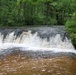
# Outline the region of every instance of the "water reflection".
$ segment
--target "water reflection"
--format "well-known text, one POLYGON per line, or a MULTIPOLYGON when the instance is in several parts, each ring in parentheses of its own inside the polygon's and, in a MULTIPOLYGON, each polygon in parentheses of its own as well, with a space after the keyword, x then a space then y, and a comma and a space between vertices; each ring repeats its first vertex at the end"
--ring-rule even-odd
POLYGON ((18 55, 19 56, 15 55, 10 55, 6 56, 4 59, 0 59, 0 75, 76 75, 76 59, 69 57, 64 56, 60 57, 57 57, 45 59, 40 58, 42 59, 34 59, 26 58, 22 56, 18 55))

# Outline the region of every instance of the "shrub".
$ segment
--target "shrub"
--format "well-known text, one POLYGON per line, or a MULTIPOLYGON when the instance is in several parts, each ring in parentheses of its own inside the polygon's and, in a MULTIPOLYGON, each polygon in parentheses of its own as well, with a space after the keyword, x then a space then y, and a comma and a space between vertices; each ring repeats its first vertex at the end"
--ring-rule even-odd
POLYGON ((67 20, 66 25, 66 30, 68 31, 72 41, 76 48, 76 13, 75 11, 72 15, 71 19, 67 20))

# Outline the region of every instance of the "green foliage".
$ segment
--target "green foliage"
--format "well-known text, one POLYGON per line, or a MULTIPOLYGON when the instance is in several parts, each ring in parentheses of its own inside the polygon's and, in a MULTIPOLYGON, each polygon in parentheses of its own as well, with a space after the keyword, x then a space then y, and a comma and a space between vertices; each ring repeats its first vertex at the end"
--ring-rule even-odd
MULTIPOLYGON (((62 25, 66 23, 66 20, 70 18, 71 14, 76 10, 76 0, 0 0, 0 26, 18 26, 33 25, 55 25, 59 24, 57 25, 62 25)), ((70 23, 70 20, 68 20, 67 24, 70 23)), ((74 20, 73 24, 75 22, 74 20)), ((75 15, 74 13, 73 16, 75 15)))
POLYGON ((71 19, 69 19, 66 23, 66 29, 69 33, 72 40, 73 44, 75 44, 76 47, 76 10, 72 15, 71 19))

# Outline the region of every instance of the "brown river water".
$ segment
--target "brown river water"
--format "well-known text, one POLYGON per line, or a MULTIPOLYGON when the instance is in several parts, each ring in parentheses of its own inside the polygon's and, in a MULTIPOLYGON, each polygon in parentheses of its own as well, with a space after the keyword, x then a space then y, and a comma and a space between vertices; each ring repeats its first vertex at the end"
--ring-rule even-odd
POLYGON ((30 58, 26 58, 22 56, 13 55, 9 55, 7 56, 2 59, 0 59, 0 75, 76 75, 76 59, 71 57, 65 56, 58 57, 48 58, 42 58, 36 59, 38 58, 34 59, 30 58))

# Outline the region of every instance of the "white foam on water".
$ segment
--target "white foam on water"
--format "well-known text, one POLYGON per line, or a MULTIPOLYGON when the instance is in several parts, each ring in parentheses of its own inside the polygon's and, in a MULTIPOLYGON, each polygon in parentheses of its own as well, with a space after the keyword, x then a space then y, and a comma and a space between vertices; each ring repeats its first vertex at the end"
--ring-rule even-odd
POLYGON ((23 32, 19 37, 15 37, 17 36, 13 34, 16 32, 12 32, 5 37, 7 38, 3 39, 3 37, 4 35, 0 33, 0 50, 11 48, 16 47, 21 47, 23 51, 24 50, 29 50, 38 51, 39 50, 46 51, 61 52, 69 52, 76 53, 76 52, 71 42, 71 40, 70 40, 66 37, 64 41, 63 42, 60 34, 56 34, 56 36, 54 37, 50 37, 50 39, 51 40, 47 41, 47 38, 42 39, 42 38, 39 37, 37 32, 33 34, 32 35, 31 31, 27 31, 29 32, 23 32))

